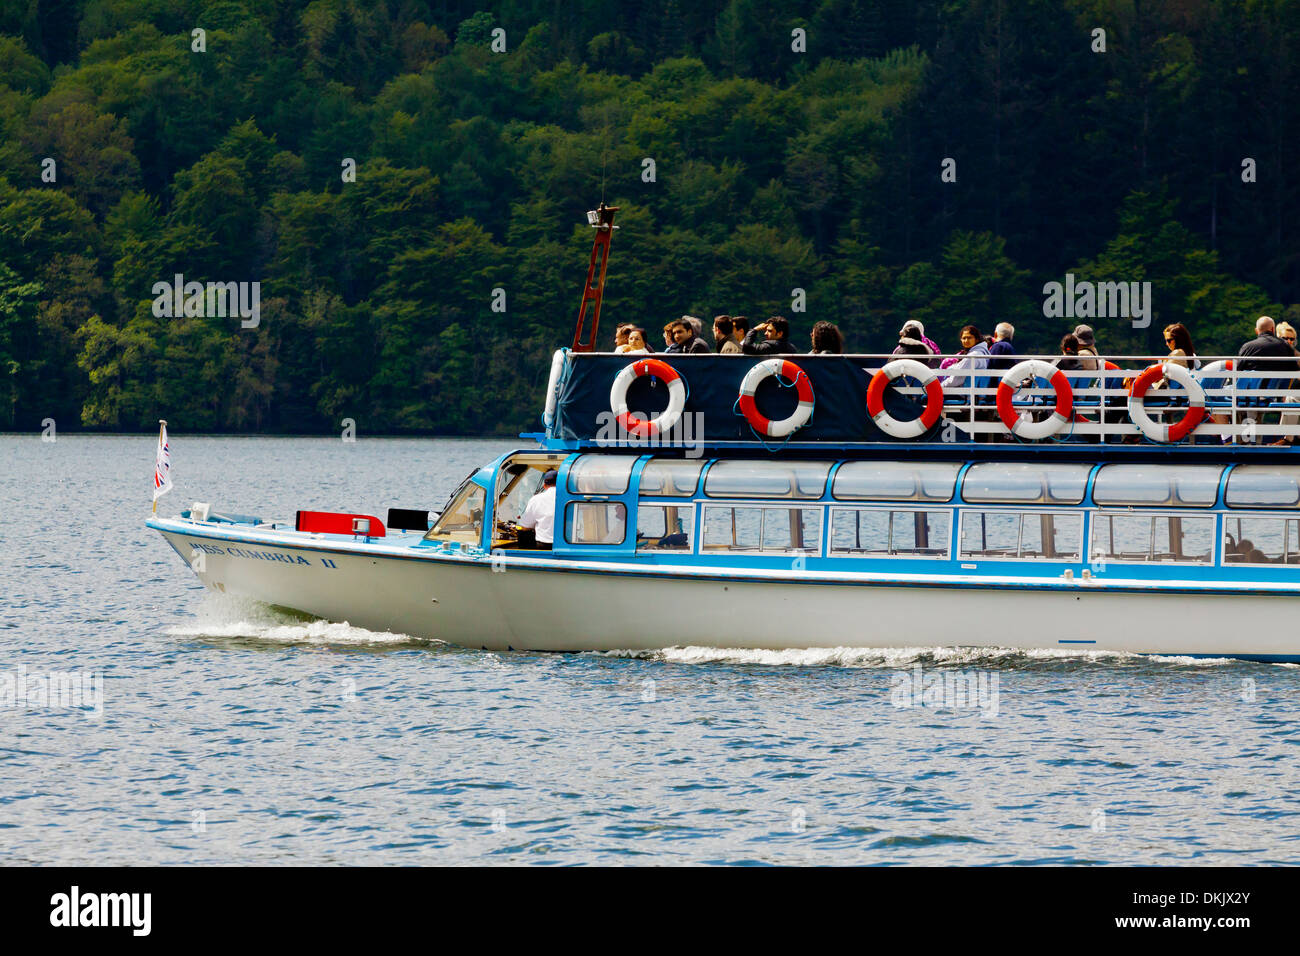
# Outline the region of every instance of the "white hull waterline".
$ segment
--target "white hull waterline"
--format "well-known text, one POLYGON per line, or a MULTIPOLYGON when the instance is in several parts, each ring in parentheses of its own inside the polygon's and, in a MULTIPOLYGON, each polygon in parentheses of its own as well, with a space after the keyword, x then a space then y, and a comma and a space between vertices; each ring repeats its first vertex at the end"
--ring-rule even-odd
POLYGON ((544 556, 435 554, 395 541, 390 544, 332 541, 326 546, 299 532, 154 518, 149 524, 159 530, 208 588, 373 630, 398 632, 473 648, 548 651, 651 650, 676 646, 757 649, 932 647, 937 646, 1095 651, 1296 660, 1300 639, 1293 615, 1300 588, 1280 583, 1268 589, 1224 583, 1207 590, 1204 582, 1126 578, 1118 567, 1105 575, 1054 580, 857 572, 765 571, 607 563, 596 566, 544 556))

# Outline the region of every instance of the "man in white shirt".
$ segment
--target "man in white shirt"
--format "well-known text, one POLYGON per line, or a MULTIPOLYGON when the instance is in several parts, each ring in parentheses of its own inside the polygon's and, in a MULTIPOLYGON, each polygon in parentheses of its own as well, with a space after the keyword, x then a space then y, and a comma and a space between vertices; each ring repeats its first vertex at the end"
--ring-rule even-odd
POLYGON ((557 473, 554 469, 544 472, 541 490, 530 499, 517 523, 520 528, 535 529, 537 545, 549 548, 553 545, 553 530, 556 506, 556 485, 557 473))

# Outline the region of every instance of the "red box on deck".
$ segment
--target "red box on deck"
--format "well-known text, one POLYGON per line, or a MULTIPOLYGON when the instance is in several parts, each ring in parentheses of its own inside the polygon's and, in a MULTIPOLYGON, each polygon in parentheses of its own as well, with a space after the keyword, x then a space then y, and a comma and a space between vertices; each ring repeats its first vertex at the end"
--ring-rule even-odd
POLYGON ((300 510, 296 512, 296 530, 304 532, 350 535, 358 532, 354 531, 353 519, 369 520, 368 537, 386 537, 386 527, 379 518, 371 515, 300 510))

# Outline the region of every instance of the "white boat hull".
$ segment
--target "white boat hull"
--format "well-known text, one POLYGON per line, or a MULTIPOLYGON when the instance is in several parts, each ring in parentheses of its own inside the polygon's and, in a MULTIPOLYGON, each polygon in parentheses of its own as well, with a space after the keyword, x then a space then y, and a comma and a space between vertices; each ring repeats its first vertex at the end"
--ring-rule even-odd
POLYGON ((185 520, 151 520, 209 588, 373 630, 403 633, 473 648, 552 651, 651 650, 674 646, 761 649, 928 647, 941 646, 1060 649, 1300 660, 1299 594, 1248 589, 1207 591, 1119 578, 1070 582, 1007 578, 933 583, 933 577, 691 569, 568 562, 541 556, 457 556, 412 547, 299 543, 303 537, 290 532, 214 532, 185 520))

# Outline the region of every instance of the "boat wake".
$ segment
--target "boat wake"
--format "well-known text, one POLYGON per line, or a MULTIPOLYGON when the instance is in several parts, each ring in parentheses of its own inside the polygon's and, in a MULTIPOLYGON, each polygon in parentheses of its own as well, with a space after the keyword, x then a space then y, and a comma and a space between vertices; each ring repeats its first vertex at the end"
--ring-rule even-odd
POLYGON ((997 665, 1014 667, 1019 663, 1089 661, 1175 664, 1200 667, 1236 663, 1228 658, 1197 658, 1185 656, 1142 655, 1129 652, 968 647, 833 648, 773 650, 687 646, 655 650, 616 650, 600 653, 604 656, 629 658, 689 664, 736 664, 760 666, 816 667, 901 668, 918 664, 952 666, 976 665, 987 666, 997 665))
POLYGON ((209 593, 205 595, 195 613, 196 619, 191 623, 169 627, 164 633, 174 637, 233 640, 283 645, 348 646, 377 646, 425 645, 440 643, 400 633, 372 631, 343 622, 333 622, 303 616, 291 611, 235 596, 209 593))

